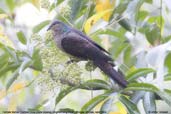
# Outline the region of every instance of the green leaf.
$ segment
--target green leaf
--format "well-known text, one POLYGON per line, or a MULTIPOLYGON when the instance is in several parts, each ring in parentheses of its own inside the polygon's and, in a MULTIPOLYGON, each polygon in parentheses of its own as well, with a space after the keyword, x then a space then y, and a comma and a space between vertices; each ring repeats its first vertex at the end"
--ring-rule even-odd
POLYGON ((48 11, 51 12, 55 7, 55 3, 51 3, 53 4, 50 6, 48 11))
MULTIPOLYGON (((159 16, 151 16, 148 20, 149 23, 159 27, 163 27, 163 25, 165 24, 165 22, 162 16, 159 15, 159 16), (162 22, 162 23, 161 23, 162 22), (154 23, 155 23, 155 24, 154 23), (161 25, 162 24, 162 25, 161 25)), ((150 26, 151 26, 151 25, 150 26)))
POLYGON ((129 99, 124 96, 120 96, 120 98, 119 98, 121 102, 125 105, 129 114, 140 114, 136 106, 136 104, 135 104, 129 100, 129 99))
POLYGON ((20 32, 17 32, 17 36, 19 40, 21 43, 26 44, 27 42, 27 40, 23 32, 22 31, 18 31, 20 32))
MULTIPOLYGON (((126 46, 126 50, 125 48, 123 57, 124 61, 124 66, 129 67, 130 68, 134 66, 132 65, 135 65, 136 60, 136 56, 132 56, 132 52, 133 48, 130 44, 127 48, 126 46)), ((129 69, 126 70, 126 71, 127 72, 129 69)))
POLYGON ((127 43, 122 43, 117 49, 115 52, 114 58, 118 58, 120 54, 125 50, 123 49, 125 49, 130 45, 127 43))
POLYGON ((41 57, 39 51, 41 50, 35 49, 32 56, 33 64, 33 68, 36 70, 41 71, 43 67, 43 65, 41 57))
POLYGON ((0 68, 0 77, 4 75, 6 73, 10 71, 16 70, 19 66, 19 64, 13 63, 8 63, 4 65, 2 65, 4 66, 0 68))
POLYGON ((71 16, 70 14, 71 20, 74 20, 79 12, 83 4, 82 5, 83 1, 84 0, 73 0, 69 2, 69 3, 71 7, 71 16))
POLYGON ((49 100, 47 99, 41 102, 41 103, 37 105, 33 108, 30 108, 27 110, 32 111, 39 111, 42 106, 43 108, 43 105, 47 103, 49 100))
POLYGON ((155 98, 155 94, 150 92, 146 92, 146 93, 143 99, 143 104, 146 114, 151 114, 148 112, 155 111, 156 111, 156 107, 155 98))
POLYGON ((168 54, 165 59, 165 63, 164 63, 168 70, 168 72, 170 72, 171 74, 171 63, 170 65, 171 61, 171 53, 168 53, 168 54))
POLYGON ((144 0, 138 0, 140 1, 136 2, 137 4, 136 3, 135 14, 135 20, 137 21, 139 16, 139 12, 141 8, 142 4, 143 6, 144 0))
MULTIPOLYGON (((110 111, 112 107, 114 99, 112 98, 108 99, 102 104, 100 111, 101 112, 104 112, 108 114, 110 111)), ((104 113, 100 113, 102 114, 104 113)))
POLYGON ((167 89, 164 89, 165 92, 171 96, 171 90, 167 89))
POLYGON ((165 99, 165 101, 170 107, 171 103, 171 96, 165 92, 164 91, 160 91, 157 87, 151 84, 145 83, 130 83, 126 89, 125 87, 125 91, 130 91, 128 90, 137 91, 145 91, 154 92, 160 96, 164 101, 165 99))
POLYGON ((126 30, 131 32, 132 31, 132 28, 131 25, 129 24, 129 20, 124 18, 123 19, 121 19, 122 18, 122 16, 119 16, 117 19, 120 20, 119 23, 126 30), (121 20, 120 19, 121 19, 121 20))
POLYGON ((57 0, 56 6, 57 5, 58 5, 62 3, 63 2, 65 1, 61 0, 57 0))
POLYGON ((155 70, 150 68, 141 68, 134 70, 134 71, 129 73, 126 77, 127 81, 131 82, 132 81, 133 81, 138 78, 142 76, 145 76, 149 73, 155 72, 155 70))
POLYGON ((112 92, 106 92, 106 93, 99 95, 93 98, 85 104, 83 106, 81 109, 81 111, 90 111, 97 105, 101 102, 105 100, 107 98, 108 98, 111 93, 112 92))
POLYGON ((124 50, 125 49, 128 47, 129 47, 130 44, 127 43, 120 39, 116 39, 118 40, 114 40, 116 41, 112 43, 112 47, 110 51, 111 52, 113 53, 111 53, 114 58, 114 59, 118 58, 118 57, 124 50))
POLYGON ((141 21, 145 21, 144 20, 149 14, 149 12, 145 11, 140 11, 139 10, 137 19, 141 21))
POLYGON ((43 28, 50 23, 50 20, 45 20, 47 21, 44 21, 40 23, 36 26, 33 28, 33 33, 37 33, 38 32, 43 28))
POLYGON ((143 95, 147 92, 143 91, 137 91, 132 95, 131 100, 133 103, 137 104, 139 101, 140 100, 145 96, 143 95))
POLYGON ((124 34, 119 31, 115 31, 110 29, 101 29, 97 30, 97 31, 90 34, 91 38, 92 37, 98 36, 104 34, 114 36, 117 38, 121 39, 125 39, 125 38, 124 34))
POLYGON ((110 85, 106 82, 102 80, 96 79, 92 79, 94 80, 89 80, 79 86, 79 88, 89 90, 100 90, 104 89, 109 90, 111 89, 110 85))
POLYGON ((162 43, 166 43, 171 40, 171 35, 170 35, 166 36, 166 37, 161 40, 163 40, 162 43))
POLYGON ((56 98, 55 102, 55 106, 67 95, 73 91, 77 89, 77 87, 69 87, 64 90, 60 92, 56 98))
MULTIPOLYGON (((89 17, 91 17, 94 13, 94 11, 96 4, 92 3, 91 4, 91 5, 89 9, 88 16, 89 17)), ((82 15, 86 13, 82 11, 82 15)), ((84 10, 84 8, 81 8, 81 10, 84 10)), ((86 10, 87 8, 87 6, 85 5, 86 10)), ((86 11, 87 13, 87 10, 86 11)), ((81 15, 80 14, 80 16, 81 16, 81 15)))
POLYGON ((6 13, 1 7, 0 10, 0 14, 6 14, 6 13))
POLYGON ((105 89, 109 89, 109 86, 107 82, 106 84, 106 82, 102 80, 95 79, 93 80, 89 80, 86 82, 78 86, 74 87, 69 87, 66 89, 60 92, 56 99, 55 105, 57 105, 66 95, 75 90, 80 88, 80 89, 95 90, 105 89))
POLYGON ((5 46, 5 48, 3 48, 7 51, 5 52, 9 52, 8 53, 16 63, 19 63, 19 60, 16 54, 15 50, 9 47, 5 46))
MULTIPOLYGON (((130 63, 129 62, 131 58, 131 55, 132 49, 131 45, 130 45, 125 49, 123 59, 124 57, 124 64, 126 63, 130 63)), ((129 66, 128 65, 128 67, 129 67, 129 66)))
POLYGON ((73 110, 75 109, 66 108, 62 108, 58 110, 62 113, 69 113, 75 114, 77 113, 73 110), (75 112, 76 113, 74 113, 74 112, 75 112))
POLYGON ((156 93, 170 106, 171 106, 171 95, 164 91, 157 91, 156 93))
POLYGON ((123 1, 120 1, 120 3, 113 11, 111 17, 110 15, 109 23, 111 23, 115 17, 115 15, 119 15, 117 14, 122 15, 127 8, 130 2, 126 0, 123 1))
POLYGON ((11 13, 12 11, 13 13, 14 7, 15 9, 15 4, 17 4, 13 1, 15 0, 6 0, 6 4, 8 7, 11 13))
POLYGON ((155 86, 151 84, 147 83, 130 83, 127 88, 124 89, 127 90, 134 90, 132 91, 137 90, 142 91, 146 91, 155 92, 160 90, 155 86))
POLYGON ((4 63, 2 67, 1 65, 0 72, 0 78, 8 71, 9 71, 8 67, 8 63, 5 64, 4 63))
POLYGON ((122 14, 127 8, 127 7, 130 2, 128 1, 123 1, 125 2, 121 3, 115 8, 114 13, 122 14))
POLYGON ((167 74, 164 76, 164 80, 167 81, 171 81, 171 74, 169 74, 171 73, 167 74))
POLYGON ((154 25, 147 27, 146 28, 145 33, 146 37, 150 44, 154 45, 158 42, 160 41, 160 29, 155 23, 154 25))
POLYGON ((0 56, 0 65, 2 69, 2 66, 6 64, 7 63, 9 58, 9 54, 5 53, 1 55, 0 56))
POLYGON ((27 60, 23 61, 23 62, 20 67, 19 72, 19 74, 22 72, 32 64, 32 61, 30 60, 27 60))
POLYGON ((153 0, 146 0, 144 1, 150 4, 152 4, 153 0))
POLYGON ((12 75, 8 82, 7 81, 6 90, 8 90, 15 80, 18 78, 19 74, 19 69, 17 69, 12 75))

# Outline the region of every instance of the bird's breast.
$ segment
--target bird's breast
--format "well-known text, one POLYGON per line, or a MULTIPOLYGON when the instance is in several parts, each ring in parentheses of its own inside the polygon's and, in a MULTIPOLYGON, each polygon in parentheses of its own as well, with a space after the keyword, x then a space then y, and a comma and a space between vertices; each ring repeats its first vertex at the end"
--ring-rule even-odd
POLYGON ((58 35, 56 35, 54 39, 58 48, 63 51, 64 51, 62 47, 62 41, 63 37, 58 35))

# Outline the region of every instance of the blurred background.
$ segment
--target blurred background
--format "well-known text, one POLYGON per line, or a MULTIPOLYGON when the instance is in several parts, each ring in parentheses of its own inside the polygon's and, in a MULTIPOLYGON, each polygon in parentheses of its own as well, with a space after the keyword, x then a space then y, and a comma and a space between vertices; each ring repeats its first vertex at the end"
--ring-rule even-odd
POLYGON ((157 111, 161 113, 171 114, 171 63, 171 1, 169 0, 0 0, 0 112, 7 111, 51 111, 55 110, 66 111, 104 111, 110 114, 150 114, 150 111, 157 111), (94 67, 90 61, 75 62, 70 64, 66 64, 70 59, 67 55, 56 48, 50 31, 46 31, 49 24, 56 19, 57 19, 81 31, 103 47, 111 53, 111 57, 115 60, 116 68, 121 70, 130 84, 129 86, 122 91, 117 87, 115 83, 106 77, 98 68, 94 67))

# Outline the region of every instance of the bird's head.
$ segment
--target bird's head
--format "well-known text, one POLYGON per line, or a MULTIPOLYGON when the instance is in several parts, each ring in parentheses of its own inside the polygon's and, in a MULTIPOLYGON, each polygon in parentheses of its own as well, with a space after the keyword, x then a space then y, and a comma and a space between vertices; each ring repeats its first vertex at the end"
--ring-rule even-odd
POLYGON ((69 29, 69 27, 62 22, 57 20, 56 20, 52 22, 47 30, 47 31, 52 30, 52 32, 59 35, 60 34, 62 34, 68 31, 69 29))

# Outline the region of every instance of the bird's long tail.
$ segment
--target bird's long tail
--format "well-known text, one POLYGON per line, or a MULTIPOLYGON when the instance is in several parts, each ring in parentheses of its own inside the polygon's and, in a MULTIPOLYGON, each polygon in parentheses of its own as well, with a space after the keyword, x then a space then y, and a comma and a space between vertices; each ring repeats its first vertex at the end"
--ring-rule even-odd
POLYGON ((128 83, 124 78, 124 77, 119 71, 117 72, 110 63, 109 63, 105 61, 94 61, 94 64, 98 67, 106 74, 121 86, 125 88, 126 87, 128 83))

